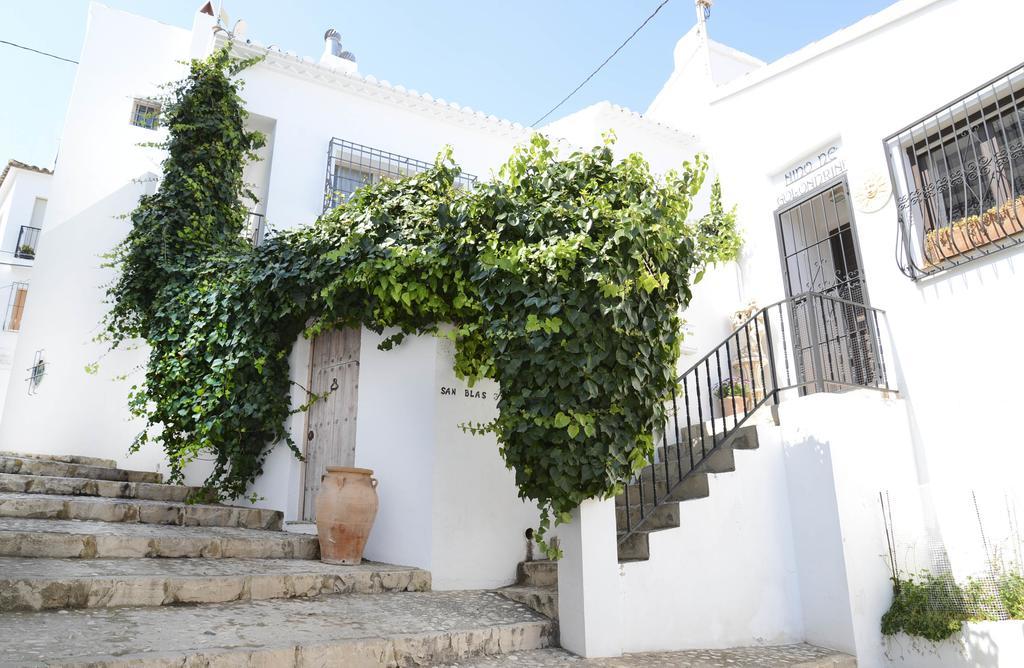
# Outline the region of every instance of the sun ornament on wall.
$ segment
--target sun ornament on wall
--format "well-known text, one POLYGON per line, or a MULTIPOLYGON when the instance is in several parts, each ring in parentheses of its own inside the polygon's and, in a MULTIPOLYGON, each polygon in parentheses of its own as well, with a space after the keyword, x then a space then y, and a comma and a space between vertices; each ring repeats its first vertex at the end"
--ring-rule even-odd
POLYGON ((869 169, 856 183, 853 188, 853 200, 857 210, 866 213, 873 213, 878 211, 888 202, 892 195, 892 189, 890 181, 887 175, 876 169, 869 169))

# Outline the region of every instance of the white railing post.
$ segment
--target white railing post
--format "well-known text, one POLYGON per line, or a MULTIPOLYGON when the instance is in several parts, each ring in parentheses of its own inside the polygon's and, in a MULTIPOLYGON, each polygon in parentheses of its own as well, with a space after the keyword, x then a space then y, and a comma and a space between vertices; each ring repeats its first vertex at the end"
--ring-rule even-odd
POLYGON ((560 642, 563 648, 584 657, 620 657, 622 645, 621 602, 616 534, 615 499, 587 500, 572 512, 572 521, 557 530, 564 557, 558 562, 558 595, 560 642))

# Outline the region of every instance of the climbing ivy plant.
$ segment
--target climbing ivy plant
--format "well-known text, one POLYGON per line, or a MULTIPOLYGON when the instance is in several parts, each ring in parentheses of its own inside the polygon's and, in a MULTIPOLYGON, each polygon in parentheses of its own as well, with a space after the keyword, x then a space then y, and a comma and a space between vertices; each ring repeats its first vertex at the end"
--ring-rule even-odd
POLYGON ((679 314, 689 301, 691 284, 709 264, 734 259, 740 249, 733 212, 723 208, 718 183, 712 186, 710 213, 693 221, 693 205, 709 168, 703 155, 659 179, 637 153, 616 161, 611 136, 600 146, 561 158, 547 139, 537 134, 515 151, 494 179, 467 190, 455 186, 460 171, 446 150, 425 173, 368 186, 312 224, 272 236, 255 250, 239 237, 244 218, 242 169, 264 138, 247 130, 236 74, 252 61, 233 61, 227 48, 192 64, 188 78, 172 87, 163 123, 169 130, 163 180, 156 194, 143 198, 131 216, 132 230, 113 256, 120 275, 108 292, 112 306, 105 325, 115 346, 133 337, 145 339, 150 350, 144 383, 132 388, 130 408, 148 424, 133 447, 155 440, 166 449, 174 482, 182 480, 182 467, 202 453, 213 454, 216 464, 205 485, 209 497, 228 498, 245 494, 273 444, 284 441, 300 456, 284 425, 288 415, 306 406, 292 406, 288 356, 297 338, 330 328, 363 325, 376 332, 394 331, 381 346, 387 349, 413 333, 449 336, 456 343, 456 373, 471 382, 490 377, 500 384, 497 419, 470 429, 494 433, 522 497, 537 501, 542 511, 541 534, 585 499, 613 494, 653 455, 652 435, 664 419, 664 402, 674 389, 681 336, 679 314))

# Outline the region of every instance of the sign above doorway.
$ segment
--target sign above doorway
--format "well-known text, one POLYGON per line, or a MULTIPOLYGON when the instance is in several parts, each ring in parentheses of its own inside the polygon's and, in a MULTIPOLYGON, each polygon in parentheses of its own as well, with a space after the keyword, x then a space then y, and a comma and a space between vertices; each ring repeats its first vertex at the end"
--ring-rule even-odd
POLYGON ((846 173, 846 166, 841 142, 834 141, 800 159, 775 176, 773 180, 773 189, 777 194, 776 204, 780 207, 801 198, 829 182, 846 173))

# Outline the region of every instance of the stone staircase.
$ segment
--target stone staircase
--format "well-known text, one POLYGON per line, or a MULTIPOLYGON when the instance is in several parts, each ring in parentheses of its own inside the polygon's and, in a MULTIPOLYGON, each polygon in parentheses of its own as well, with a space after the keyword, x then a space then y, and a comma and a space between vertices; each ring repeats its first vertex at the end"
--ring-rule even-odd
MULTIPOLYGON (((547 647, 555 643, 555 622, 495 592, 431 592, 430 574, 420 569, 366 562, 359 566, 331 566, 320 562, 316 536, 281 531, 282 515, 276 511, 185 502, 192 488, 165 484, 158 473, 119 469, 114 461, 76 456, 22 455, 0 451, 0 664, 7 666, 303 666, 316 665, 379 666, 440 665, 547 647)), ((531 573, 519 584, 529 587, 540 583, 531 573)))
POLYGON ((735 471, 735 449, 753 450, 758 448, 757 427, 753 424, 742 426, 727 436, 715 451, 711 451, 712 438, 722 441, 722 436, 714 433, 714 424, 705 423, 680 434, 681 446, 671 445, 656 448, 655 461, 643 469, 635 482, 627 485, 628 490, 616 497, 616 520, 618 536, 618 559, 620 563, 643 561, 650 559, 649 535, 654 532, 680 527, 679 503, 709 496, 708 474, 723 474, 735 471), (704 451, 709 454, 701 461, 704 451), (691 461, 697 464, 691 468, 691 461), (692 450, 692 458, 687 448, 692 450), (659 503, 654 503, 655 495, 659 503))
POLYGON ((553 620, 558 620, 557 562, 548 560, 534 560, 520 563, 517 570, 517 584, 496 590, 505 597, 523 604, 553 620))

